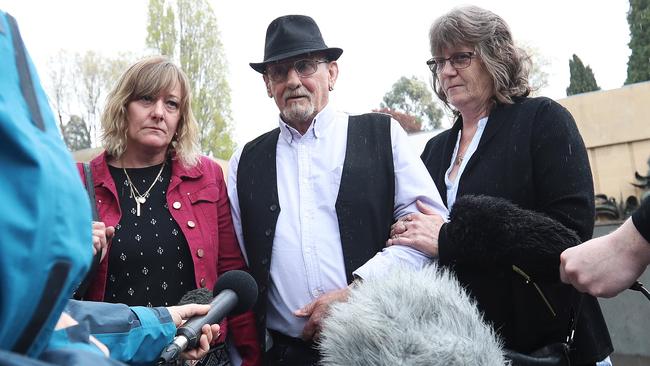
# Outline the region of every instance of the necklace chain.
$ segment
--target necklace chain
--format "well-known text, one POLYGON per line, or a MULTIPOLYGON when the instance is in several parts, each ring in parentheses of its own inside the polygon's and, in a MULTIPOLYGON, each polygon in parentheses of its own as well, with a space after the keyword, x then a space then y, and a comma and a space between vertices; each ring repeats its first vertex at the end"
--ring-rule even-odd
POLYGON ((133 183, 127 171, 123 166, 123 170, 125 174, 130 188, 130 192, 136 203, 136 212, 137 216, 140 216, 140 205, 145 203, 150 191, 159 179, 162 173, 166 163, 166 161, 164 161, 157 175, 150 186, 144 193, 145 194, 140 194, 137 188, 133 183))

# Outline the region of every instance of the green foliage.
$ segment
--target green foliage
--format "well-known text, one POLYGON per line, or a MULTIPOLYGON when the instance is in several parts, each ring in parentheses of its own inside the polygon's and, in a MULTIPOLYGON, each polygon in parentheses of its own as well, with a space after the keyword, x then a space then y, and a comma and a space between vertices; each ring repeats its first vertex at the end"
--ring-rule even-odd
POLYGON ((440 121, 443 114, 440 108, 437 107, 433 100, 432 94, 426 84, 414 76, 408 78, 403 76, 397 82, 393 84, 392 89, 386 93, 379 108, 386 108, 415 117, 415 123, 419 124, 423 130, 432 130, 440 127, 440 121))
POLYGON ((92 147, 91 146, 90 141, 90 134, 86 124, 84 120, 80 117, 76 115, 72 115, 69 120, 65 125, 63 132, 65 142, 68 147, 69 151, 75 151, 92 147))
POLYGON ((150 47, 159 50, 160 54, 169 56, 173 56, 177 38, 177 33, 175 28, 174 13, 170 6, 165 9, 165 0, 149 0, 148 18, 149 20, 147 28, 148 33, 146 43, 150 47), (159 20, 157 21, 150 21, 152 20, 159 20))
POLYGON ((232 155, 235 145, 232 139, 230 99, 230 88, 226 79, 227 68, 214 11, 206 0, 149 0, 149 9, 147 46, 152 48, 176 61, 187 75, 191 85, 193 96, 192 109, 199 125, 201 146, 204 153, 227 160, 232 155))
POLYGON ((625 84, 635 83, 650 80, 650 0, 630 0, 630 7, 627 17, 630 29, 631 36, 629 46, 632 51, 628 61, 627 77, 625 84))
POLYGON ((590 67, 584 65, 578 56, 574 54, 572 60, 569 60, 570 74, 570 85, 566 90, 567 96, 588 92, 595 91, 600 89, 596 82, 595 77, 590 67))

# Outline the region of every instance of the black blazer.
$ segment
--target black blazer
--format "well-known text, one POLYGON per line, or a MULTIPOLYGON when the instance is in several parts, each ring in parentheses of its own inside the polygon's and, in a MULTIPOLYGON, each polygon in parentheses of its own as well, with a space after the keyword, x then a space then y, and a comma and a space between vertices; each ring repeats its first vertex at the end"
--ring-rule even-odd
MULTIPOLYGON (((594 224, 594 194, 592 176, 585 146, 573 118, 565 108, 548 98, 517 98, 514 104, 499 104, 492 111, 476 151, 469 160, 461 177, 457 196, 479 194, 504 198, 521 207, 546 214, 576 232, 583 241, 591 238, 594 224)), ((534 279, 542 289, 555 311, 554 316, 535 288, 509 265, 487 263, 471 251, 449 246, 442 237, 439 246, 440 264, 453 266, 458 278, 476 300, 487 321, 491 322, 508 347, 520 352, 530 352, 552 342, 561 341, 566 337, 569 309, 577 297, 574 289, 559 282, 559 253, 553 262, 540 264, 533 254, 528 258, 530 267, 547 266, 552 276, 534 279)), ((589 363, 601 360, 612 351, 611 341, 597 301, 592 297, 585 297, 576 338, 576 351, 573 355, 575 364, 589 363)), ((427 144, 421 157, 435 182, 442 198, 446 203, 445 173, 451 164, 451 158, 462 123, 460 117, 452 128, 432 138, 427 144)), ((526 272, 527 262, 519 265, 526 272)))

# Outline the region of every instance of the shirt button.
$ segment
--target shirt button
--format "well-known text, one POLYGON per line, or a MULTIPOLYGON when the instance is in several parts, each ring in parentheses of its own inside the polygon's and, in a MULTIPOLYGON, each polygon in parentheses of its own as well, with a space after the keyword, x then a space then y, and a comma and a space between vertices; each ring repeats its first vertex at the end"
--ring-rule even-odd
POLYGON ((276 204, 272 204, 273 205, 270 205, 269 209, 271 210, 269 211, 275 212, 277 210, 278 206, 276 204))
POLYGON ((190 220, 188 221, 187 222, 187 226, 190 228, 194 228, 196 225, 194 221, 190 220))
POLYGON ((197 251, 197 255, 199 258, 203 258, 204 256, 204 250, 202 249, 198 249, 197 251))
POLYGON ((201 278, 200 283, 201 288, 205 288, 206 286, 206 282, 205 278, 201 278))
POLYGON ((172 207, 177 210, 181 208, 181 203, 179 201, 175 201, 174 203, 173 201, 172 207))
POLYGON ((272 233, 272 229, 267 229, 265 232, 265 236, 269 237, 272 233))

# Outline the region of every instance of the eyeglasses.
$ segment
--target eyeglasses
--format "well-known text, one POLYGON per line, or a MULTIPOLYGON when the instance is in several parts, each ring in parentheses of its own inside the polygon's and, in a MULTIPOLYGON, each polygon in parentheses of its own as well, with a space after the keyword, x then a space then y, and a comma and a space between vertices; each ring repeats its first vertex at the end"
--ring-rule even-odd
POLYGON ((444 68, 447 61, 449 61, 452 67, 456 69, 464 69, 470 66, 472 58, 476 57, 475 52, 467 51, 469 52, 462 52, 456 53, 447 58, 441 57, 434 57, 425 62, 429 67, 432 73, 435 74, 442 72, 444 68))
POLYGON ((275 82, 281 82, 286 81, 288 73, 291 67, 296 71, 299 77, 308 77, 314 74, 318 69, 318 65, 322 63, 327 63, 330 61, 326 60, 301 59, 293 62, 280 63, 267 65, 265 72, 269 79, 275 82))

